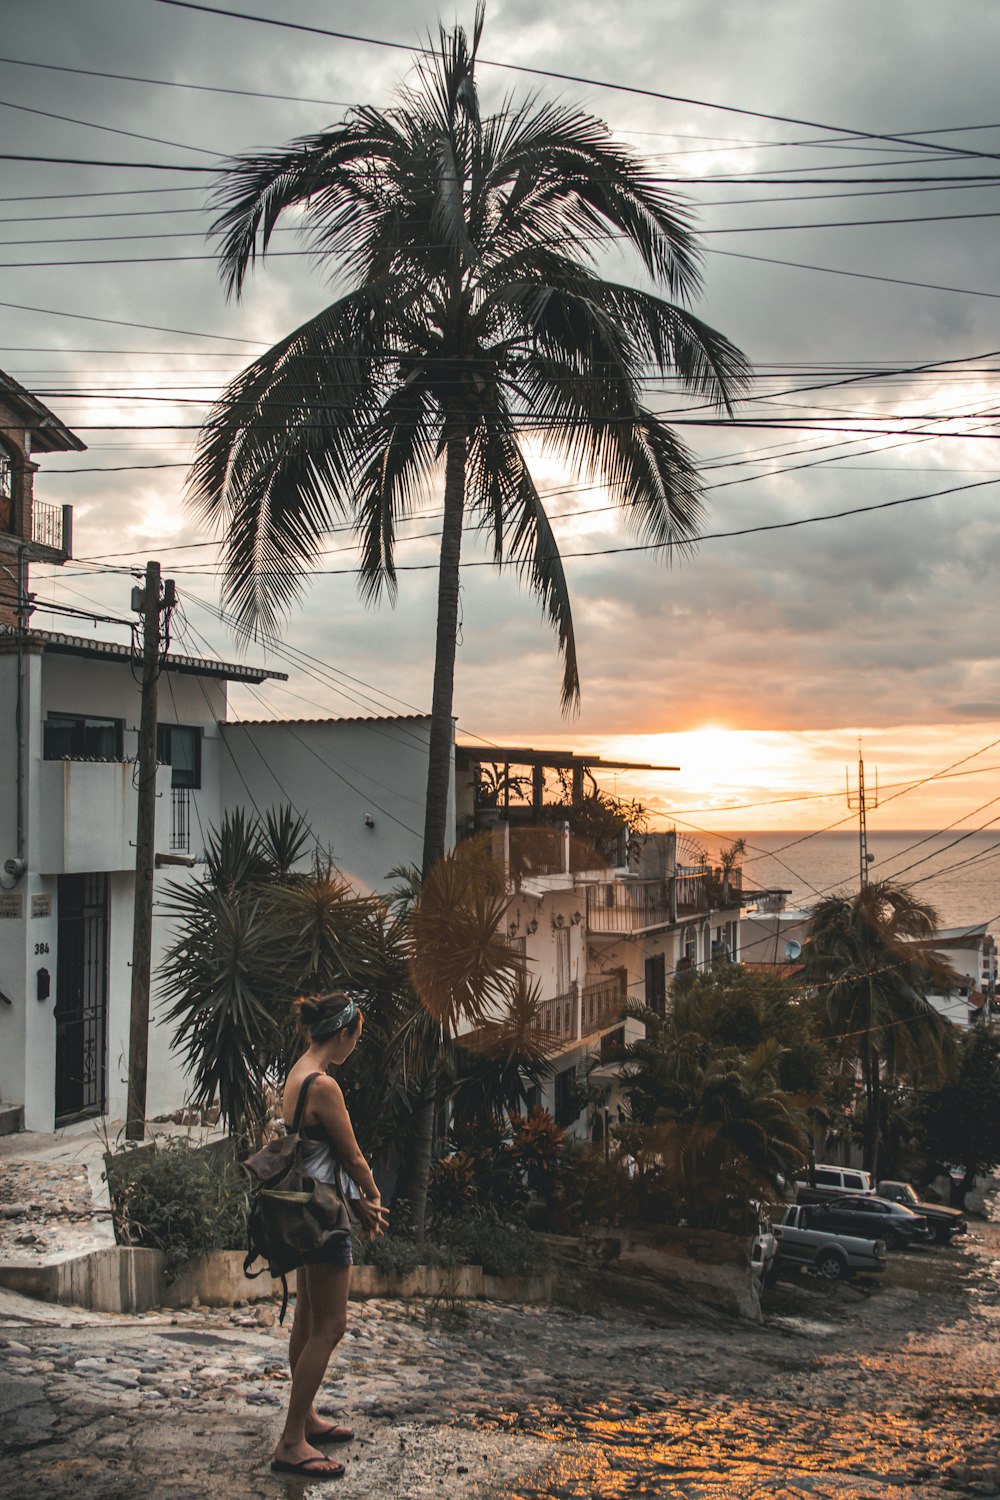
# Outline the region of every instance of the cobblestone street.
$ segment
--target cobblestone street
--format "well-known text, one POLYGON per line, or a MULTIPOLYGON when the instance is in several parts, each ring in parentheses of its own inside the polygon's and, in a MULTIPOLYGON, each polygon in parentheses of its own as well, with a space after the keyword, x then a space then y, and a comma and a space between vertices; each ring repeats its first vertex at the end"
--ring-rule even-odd
MULTIPOLYGON (((353 1303, 351 1328, 324 1389, 322 1407, 355 1425, 358 1437, 344 1453, 348 1475, 334 1489, 346 1500, 377 1494, 397 1500, 457 1496, 510 1500, 631 1497, 892 1496, 1000 1495, 1000 1226, 978 1224, 961 1250, 930 1248, 895 1256, 879 1282, 830 1285, 806 1278, 782 1281, 766 1301, 763 1328, 700 1314, 673 1319, 614 1308, 535 1308, 374 1301, 353 1303)), ((0 1394, 4 1451, 0 1493, 17 1497, 40 1490, 53 1500, 313 1495, 331 1487, 276 1480, 266 1466, 286 1388, 286 1332, 275 1325, 272 1307, 125 1318, 82 1313, 0 1293, 0 1394)))

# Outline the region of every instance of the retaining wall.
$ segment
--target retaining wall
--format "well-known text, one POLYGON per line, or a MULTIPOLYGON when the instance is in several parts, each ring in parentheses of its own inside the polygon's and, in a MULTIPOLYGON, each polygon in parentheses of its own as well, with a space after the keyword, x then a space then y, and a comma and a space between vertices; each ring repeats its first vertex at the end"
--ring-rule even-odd
MULTIPOLYGON (((110 1313, 136 1313, 155 1307, 182 1308, 198 1303, 205 1306, 232 1306, 237 1300, 266 1300, 281 1292, 281 1284, 265 1274, 252 1280, 244 1277, 242 1251, 219 1251, 191 1259, 171 1282, 166 1282, 164 1254, 156 1250, 115 1247, 43 1265, 0 1265, 0 1286, 43 1300, 110 1313)), ((447 1269, 421 1267, 397 1276, 363 1264, 354 1268, 351 1281, 351 1298, 385 1297, 390 1298, 438 1297, 513 1302, 540 1302, 550 1300, 554 1289, 554 1276, 493 1277, 474 1265, 447 1269)))

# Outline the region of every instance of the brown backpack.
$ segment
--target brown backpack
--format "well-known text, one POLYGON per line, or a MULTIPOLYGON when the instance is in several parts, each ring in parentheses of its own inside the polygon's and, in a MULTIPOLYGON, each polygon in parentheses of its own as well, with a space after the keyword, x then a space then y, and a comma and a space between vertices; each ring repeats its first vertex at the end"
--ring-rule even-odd
POLYGON ((248 1252, 244 1261, 244 1273, 249 1279, 265 1273, 283 1281, 282 1322, 287 1308, 287 1273, 308 1264, 332 1260, 339 1264, 344 1238, 351 1235, 351 1220, 340 1186, 314 1180, 304 1167, 301 1128, 306 1099, 319 1071, 308 1076, 301 1087, 291 1128, 285 1136, 275 1140, 243 1162, 253 1181, 253 1199, 248 1222, 248 1252), (257 1258, 267 1263, 257 1272, 249 1269, 257 1258))

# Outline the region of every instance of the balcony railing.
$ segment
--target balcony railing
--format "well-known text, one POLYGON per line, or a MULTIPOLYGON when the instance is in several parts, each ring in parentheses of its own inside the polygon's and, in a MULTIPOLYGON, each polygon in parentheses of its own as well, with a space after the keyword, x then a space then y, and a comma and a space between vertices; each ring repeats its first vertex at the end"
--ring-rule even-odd
POLYGON ((539 1008, 539 1021, 542 1030, 559 1039, 569 1040, 579 1036, 577 1020, 577 996, 573 991, 547 1000, 539 1008))
POLYGON ((54 505, 34 500, 31 507, 32 523, 32 541, 36 544, 60 552, 69 552, 69 547, 71 525, 68 518, 72 507, 54 505))
POLYGON ((625 934, 669 924, 672 920, 670 880, 651 881, 616 881, 587 886, 587 914, 588 930, 593 933, 625 934))
POLYGON ((626 969, 618 969, 604 978, 584 986, 581 999, 582 1033, 588 1034, 602 1029, 618 1018, 627 999, 626 969))
POLYGON ((190 852, 191 817, 191 790, 187 788, 176 788, 171 788, 171 817, 170 850, 178 852, 190 852))
POLYGON ((571 862, 567 838, 561 828, 519 828, 511 826, 509 832, 510 879, 516 884, 526 877, 559 874, 567 871, 571 862))
POLYGON ((694 914, 740 906, 742 899, 742 870, 739 866, 730 870, 727 877, 722 867, 681 867, 676 874, 678 916, 688 917, 694 914))
POLYGON ((576 1040, 599 1031, 618 1020, 627 997, 626 970, 622 968, 613 971, 601 979, 545 1001, 539 1007, 539 1028, 561 1043, 576 1040))

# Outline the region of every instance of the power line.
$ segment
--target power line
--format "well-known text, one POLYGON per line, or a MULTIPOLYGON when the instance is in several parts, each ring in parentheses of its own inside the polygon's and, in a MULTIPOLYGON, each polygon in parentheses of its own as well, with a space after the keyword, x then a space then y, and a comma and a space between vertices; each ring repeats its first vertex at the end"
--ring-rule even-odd
POLYGON ((978 296, 1000 300, 1000 293, 933 283, 856 271, 751 254, 708 248, 706 254, 800 269, 820 273, 920 289, 927 289, 969 296, 978 296))
POLYGON ((218 175, 219 167, 204 167, 186 164, 175 164, 84 158, 76 158, 2 152, 0 156, 0 161, 7 161, 37 164, 78 165, 127 169, 153 170, 218 175))
MULTIPOLYGON (((965 213, 798 223, 706 228, 698 228, 698 238, 721 235, 766 233, 839 228, 923 224, 1000 218, 1000 211, 980 211, 965 213)), ((100 244, 187 239, 204 240, 202 231, 166 230, 152 233, 66 236, 8 240, 4 242, 4 249, 26 246, 51 246, 67 244, 100 244)), ((294 251, 267 251, 268 256, 315 256, 316 249, 294 251)), ((301 231, 296 226, 278 226, 272 233, 300 235, 301 231)), ((215 255, 192 257, 201 260, 215 260, 215 255)), ((104 262, 82 261, 70 264, 100 264, 104 262)), ((136 257, 136 263, 147 263, 147 258, 136 257)), ((20 263, 0 263, 15 268, 20 263)), ((64 264, 60 262, 45 262, 54 265, 64 264)))
MULTIPOLYGON (((1 56, 0 63, 11 65, 140 84, 294 103, 314 104, 339 108, 351 108, 356 102, 267 92, 109 72, 1 56)), ((784 149, 789 148, 830 149, 864 137, 848 135, 835 142, 822 139, 782 141, 772 141, 765 138, 737 138, 696 136, 689 132, 656 132, 620 127, 615 133, 662 137, 669 139, 696 139, 725 143, 712 148, 719 151, 730 151, 734 145, 743 149, 784 149)), ((949 134, 1000 129, 1000 123, 943 127, 900 133, 890 139, 909 144, 911 137, 929 134, 949 134)), ((705 154, 705 148, 697 148, 692 154, 705 154)), ((860 146, 854 149, 872 151, 871 147, 860 146)), ((397 44, 405 50, 411 50, 404 44, 397 44)))
POLYGON ((98 130, 144 141, 192 151, 217 157, 218 153, 197 146, 131 131, 23 105, 0 99, 0 107, 30 114, 61 122, 98 130))
MULTIPOLYGON (((694 200, 700 210, 734 206, 755 207, 787 202, 809 204, 823 201, 956 191, 991 191, 1000 185, 1000 175, 963 174, 955 177, 895 177, 887 179, 851 179, 861 184, 886 181, 896 186, 837 193, 804 193, 777 195, 768 198, 706 199, 694 200), (922 183, 922 186, 898 186, 902 183, 922 183)), ((119 219, 157 216, 204 215, 209 211, 203 204, 189 207, 179 206, 157 209, 110 209, 85 213, 19 215, 4 217, 0 223, 54 223, 113 218, 119 219)), ((714 185, 726 179, 690 177, 665 177, 658 180, 683 186, 714 185)), ((774 179, 784 185, 812 185, 809 179, 774 179)), ((143 191, 190 192, 196 188, 139 190, 143 191)), ((836 179, 815 179, 815 185, 835 184, 836 179)), ((746 186, 764 185, 747 179, 746 186)), ((0 198, 0 202, 18 200, 0 198)), ((905 222, 900 219, 886 222, 905 222)))
MULTIPOLYGON (((1000 478, 991 478, 918 495, 812 516, 713 533, 704 533, 687 539, 561 552, 562 560, 650 552, 667 552, 677 548, 685 549, 706 541, 729 539, 797 528, 881 511, 1000 483, 1000 478)), ((356 576, 364 570, 358 568, 316 569, 302 573, 306 577, 331 576, 356 576)), ((424 564, 394 564, 394 571, 435 571, 440 566, 436 561, 424 564)), ((178 567, 174 571, 191 576, 219 576, 219 570, 178 567)), ((463 569, 486 567, 498 568, 496 561, 473 559, 462 563, 463 569)), ((503 562, 499 570, 518 567, 517 562, 503 562)), ((97 570, 112 572, 117 570, 104 568, 97 570)))
POLYGON ((0 63, 24 67, 140 84, 259 99, 350 108, 352 102, 304 96, 297 96, 180 81, 129 75, 0 56, 0 63))
MULTIPOLYGON (((906 136, 858 130, 854 128, 734 106, 565 72, 480 57, 476 61, 480 65, 651 98, 786 124, 791 124, 848 136, 852 139, 891 142, 947 154, 999 159, 1000 152, 964 152, 959 148, 906 136)), ((158 3, 188 10, 379 47, 435 57, 435 49, 251 14, 188 0, 154 0, 158 3)))
POLYGON ((150 331, 172 333, 195 338, 209 339, 246 345, 250 344, 265 346, 265 341, 248 339, 179 328, 77 313, 64 310, 52 309, 4 301, 0 301, 0 307, 37 314, 48 315, 150 331))

